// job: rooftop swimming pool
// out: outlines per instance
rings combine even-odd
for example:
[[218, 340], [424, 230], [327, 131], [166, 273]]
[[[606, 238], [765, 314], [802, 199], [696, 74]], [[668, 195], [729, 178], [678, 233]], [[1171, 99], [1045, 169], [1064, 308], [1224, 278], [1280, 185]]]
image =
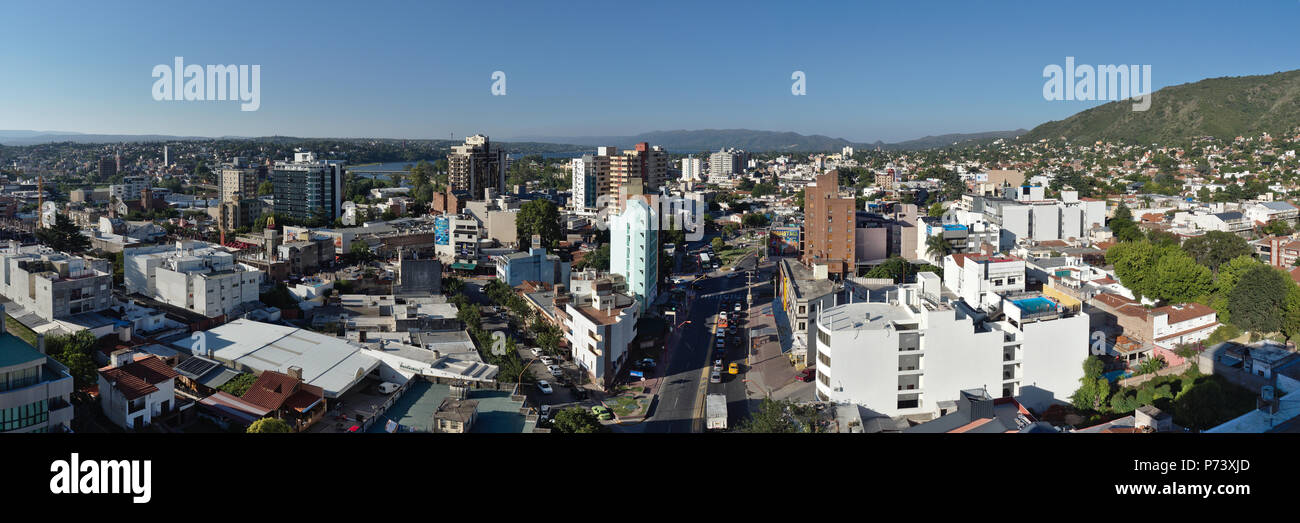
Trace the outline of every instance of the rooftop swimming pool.
[[1010, 300], [1026, 314], [1034, 314], [1046, 312], [1051, 312], [1056, 310], [1058, 306], [1054, 301], [1046, 297], [1038, 296], [1038, 297]]

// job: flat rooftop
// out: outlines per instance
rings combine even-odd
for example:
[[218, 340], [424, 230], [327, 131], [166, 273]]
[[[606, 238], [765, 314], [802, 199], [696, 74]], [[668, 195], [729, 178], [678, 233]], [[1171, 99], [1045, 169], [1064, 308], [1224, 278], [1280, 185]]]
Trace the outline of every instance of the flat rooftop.
[[892, 305], [887, 303], [865, 302], [844, 304], [824, 309], [819, 315], [817, 321], [832, 331], [865, 330], [879, 330], [895, 322], [913, 323], [918, 321], [906, 307]]

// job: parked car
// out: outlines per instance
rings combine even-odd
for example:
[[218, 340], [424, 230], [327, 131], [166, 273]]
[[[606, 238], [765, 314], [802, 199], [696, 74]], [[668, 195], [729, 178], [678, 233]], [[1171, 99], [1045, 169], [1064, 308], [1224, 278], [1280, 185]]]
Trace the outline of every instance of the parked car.
[[378, 387], [379, 392], [386, 394], [390, 394], [394, 392], [400, 388], [400, 385], [395, 383], [389, 382], [383, 382]]
[[815, 378], [815, 368], [811, 367], [808, 367], [796, 373], [796, 379], [801, 382], [812, 382]]
[[613, 420], [613, 414], [608, 408], [601, 405], [596, 405], [591, 408], [593, 414], [594, 414], [601, 420]]
[[540, 356], [540, 360], [542, 364], [548, 366], [552, 366], [555, 364], [555, 360], [549, 356]]
[[639, 368], [646, 369], [651, 369], [655, 368], [656, 364], [654, 358], [647, 357], [640, 360], [635, 363]]
[[715, 370], [711, 373], [710, 378], [710, 383], [721, 383], [721, 373]]
[[563, 370], [559, 366], [555, 365], [548, 365], [547, 368], [553, 376], [563, 376]]
[[530, 349], [530, 351], [534, 357], [540, 357], [543, 355], [543, 351], [539, 347], [535, 347]]
[[538, 380], [537, 385], [538, 389], [544, 394], [549, 395], [553, 393], [553, 390], [549, 383], [545, 380]]

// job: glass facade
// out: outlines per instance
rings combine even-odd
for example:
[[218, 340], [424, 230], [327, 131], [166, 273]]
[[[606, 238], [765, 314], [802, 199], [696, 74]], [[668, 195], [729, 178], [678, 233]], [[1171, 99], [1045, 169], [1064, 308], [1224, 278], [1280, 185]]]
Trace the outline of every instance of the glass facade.
[[34, 425], [45, 423], [48, 419], [48, 400], [40, 400], [29, 404], [8, 408], [0, 409], [0, 430], [4, 432], [18, 430]]
[[0, 392], [22, 388], [37, 384], [40, 380], [40, 366], [33, 366], [23, 369], [0, 373]]

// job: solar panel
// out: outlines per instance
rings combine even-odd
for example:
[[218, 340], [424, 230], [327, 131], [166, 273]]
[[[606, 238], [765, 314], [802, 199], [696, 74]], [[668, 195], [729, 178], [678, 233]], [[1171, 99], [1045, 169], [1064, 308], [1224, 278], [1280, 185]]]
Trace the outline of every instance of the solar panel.
[[199, 357], [191, 357], [183, 362], [174, 369], [191, 378], [196, 378], [200, 377], [214, 368], [219, 365], [218, 363]]

